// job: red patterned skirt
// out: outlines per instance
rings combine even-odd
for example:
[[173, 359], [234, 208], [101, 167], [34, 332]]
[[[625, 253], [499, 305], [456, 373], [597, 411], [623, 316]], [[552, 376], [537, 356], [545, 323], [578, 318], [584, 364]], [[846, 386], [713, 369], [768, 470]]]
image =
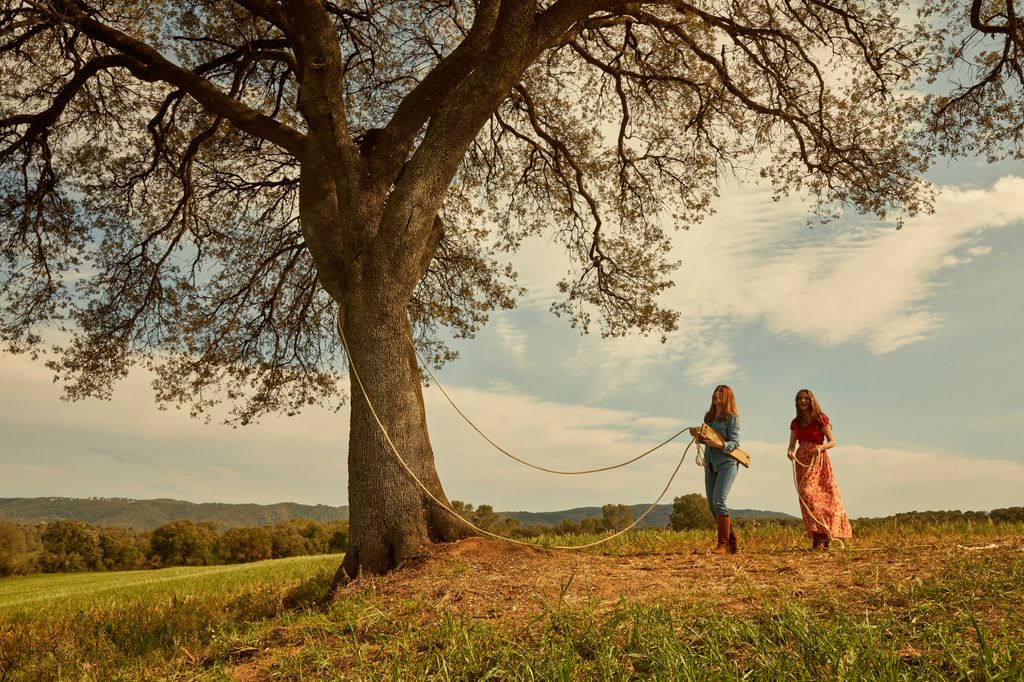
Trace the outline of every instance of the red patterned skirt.
[[801, 511], [808, 537], [816, 533], [825, 534], [832, 538], [852, 538], [852, 529], [847, 518], [828, 454], [816, 455], [817, 444], [801, 442], [796, 454], [796, 477]]

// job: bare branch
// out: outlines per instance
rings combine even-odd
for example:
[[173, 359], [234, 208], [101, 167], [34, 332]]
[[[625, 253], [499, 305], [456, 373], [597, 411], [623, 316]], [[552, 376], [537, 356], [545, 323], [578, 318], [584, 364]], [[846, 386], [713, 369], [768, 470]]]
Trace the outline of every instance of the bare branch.
[[212, 113], [230, 120], [233, 125], [254, 135], [268, 140], [296, 155], [301, 155], [306, 136], [226, 95], [204, 78], [171, 62], [150, 46], [114, 28], [97, 21], [82, 11], [70, 0], [55, 0], [56, 11], [49, 15], [56, 21], [67, 21], [88, 36], [129, 57], [137, 63], [132, 70], [139, 78], [150, 81], [159, 80], [180, 88], [198, 101]]

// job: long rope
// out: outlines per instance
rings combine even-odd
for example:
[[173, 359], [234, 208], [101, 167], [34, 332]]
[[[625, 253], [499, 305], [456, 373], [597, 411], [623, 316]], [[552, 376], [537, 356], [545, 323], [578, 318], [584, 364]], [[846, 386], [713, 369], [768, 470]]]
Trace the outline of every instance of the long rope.
[[490, 438], [459, 408], [431, 369], [429, 365], [416, 348], [411, 338], [407, 336], [408, 340], [421, 364], [436, 385], [452, 407], [480, 436], [501, 453], [518, 462], [534, 469], [553, 474], [564, 475], [581, 475], [607, 471], [623, 467], [633, 463], [652, 453], [671, 442], [690, 428], [686, 426], [662, 442], [639, 455], [621, 463], [598, 468], [581, 470], [560, 470], [548, 468], [534, 464], [511, 453], [496, 443]]
[[[425, 494], [434, 502], [454, 517], [480, 534], [511, 543], [534, 547], [543, 546], [537, 544], [503, 536], [478, 527], [460, 515], [439, 499], [425, 486], [402, 457], [373, 405], [357, 370], [343, 330], [339, 316], [337, 327], [349, 361], [349, 366], [371, 413], [396, 459]], [[695, 439], [691, 439], [668, 482], [656, 500], [632, 523], [618, 532], [596, 541], [577, 546], [560, 545], [546, 546], [550, 549], [576, 550], [600, 545], [634, 528], [656, 507], [670, 487]]]

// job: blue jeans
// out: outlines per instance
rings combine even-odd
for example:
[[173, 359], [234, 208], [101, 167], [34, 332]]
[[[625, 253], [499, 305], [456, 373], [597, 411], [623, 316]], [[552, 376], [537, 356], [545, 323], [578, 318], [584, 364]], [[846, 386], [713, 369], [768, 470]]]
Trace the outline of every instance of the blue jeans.
[[724, 516], [730, 514], [726, 504], [726, 499], [738, 473], [739, 461], [727, 456], [720, 456], [717, 463], [709, 458], [705, 465], [705, 478], [706, 496], [711, 513], [716, 516]]

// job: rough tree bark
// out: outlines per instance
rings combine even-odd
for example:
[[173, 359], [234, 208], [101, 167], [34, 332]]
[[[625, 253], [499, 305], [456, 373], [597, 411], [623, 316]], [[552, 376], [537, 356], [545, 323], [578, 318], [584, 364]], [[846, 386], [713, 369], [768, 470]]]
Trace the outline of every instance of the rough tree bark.
[[[402, 228], [386, 225], [386, 210], [372, 211], [374, 205], [387, 207], [387, 201], [374, 201], [372, 186], [357, 202], [337, 202], [339, 179], [326, 170], [333, 166], [321, 157], [305, 161], [300, 199], [302, 226], [322, 284], [339, 305], [338, 322], [348, 349], [351, 410], [348, 454], [350, 526], [348, 552], [333, 581], [332, 590], [362, 572], [383, 573], [401, 564], [426, 542], [449, 541], [469, 535], [469, 528], [427, 496], [399, 461], [399, 455], [438, 501], [449, 505], [437, 474], [429, 438], [419, 368], [411, 344], [412, 332], [406, 312], [414, 291], [436, 251], [442, 235], [440, 223], [429, 212], [410, 210]], [[429, 237], [413, 243], [392, 244], [375, 237], [390, 230], [405, 235], [422, 229]], [[347, 243], [338, 235], [353, 235]], [[386, 442], [385, 430], [395, 447]]]
[[[361, 510], [350, 518], [349, 551], [334, 584], [357, 575], [360, 570], [381, 573], [400, 565], [425, 543], [454, 540], [469, 535], [468, 527], [428, 497], [400, 463], [377, 422], [379, 418], [399, 455], [434, 497], [450, 507], [437, 475], [428, 433], [418, 367], [414, 353], [408, 343], [410, 329], [404, 314], [373, 296], [361, 296], [347, 307], [343, 316], [345, 335], [351, 354], [351, 429], [348, 459], [350, 508]], [[364, 388], [376, 413], [375, 418], [363, 395]], [[363, 386], [356, 379], [357, 371]]]

